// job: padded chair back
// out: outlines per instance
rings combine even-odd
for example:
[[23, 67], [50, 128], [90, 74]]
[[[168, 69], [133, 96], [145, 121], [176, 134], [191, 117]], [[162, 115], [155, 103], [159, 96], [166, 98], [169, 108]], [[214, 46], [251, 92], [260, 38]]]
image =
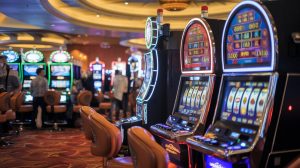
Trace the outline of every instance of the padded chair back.
[[4, 113], [10, 109], [10, 98], [11, 98], [9, 93], [7, 92], [3, 92], [1, 93], [0, 94], [0, 112]]
[[104, 95], [100, 90], [98, 93], [98, 97], [97, 98], [100, 103], [104, 101]]
[[87, 106], [89, 106], [92, 100], [92, 96], [93, 96], [91, 91], [90, 91], [84, 90], [86, 91], [82, 91], [77, 95], [77, 99], [78, 105]]
[[56, 91], [54, 91], [50, 90], [52, 91], [47, 91], [44, 96], [44, 99], [45, 103], [51, 106], [58, 105], [60, 102], [60, 92]]
[[93, 139], [93, 135], [92, 130], [90, 124], [90, 119], [89, 119], [91, 115], [94, 115], [92, 114], [97, 113], [94, 109], [87, 106], [82, 106], [84, 107], [81, 107], [79, 111], [80, 111], [80, 115], [82, 120], [82, 128], [84, 132], [86, 139], [91, 140]]
[[12, 96], [10, 101], [10, 105], [13, 111], [19, 111], [20, 108], [24, 101], [24, 93], [20, 92], [15, 93], [13, 96]]
[[109, 158], [116, 156], [120, 149], [122, 144], [121, 133], [119, 129], [113, 124], [111, 123], [107, 120], [101, 115], [97, 113], [94, 113], [90, 118], [90, 122], [93, 134], [93, 139], [91, 147], [91, 153], [94, 155]]
[[128, 142], [133, 162], [135, 168], [164, 168], [168, 167], [169, 158], [168, 154], [165, 149], [158, 144], [155, 140], [152, 134], [142, 127], [135, 126], [128, 129]]

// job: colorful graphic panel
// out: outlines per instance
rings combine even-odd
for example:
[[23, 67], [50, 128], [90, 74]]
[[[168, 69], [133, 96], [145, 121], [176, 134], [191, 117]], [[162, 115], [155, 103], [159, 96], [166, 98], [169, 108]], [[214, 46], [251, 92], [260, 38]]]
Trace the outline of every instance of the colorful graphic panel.
[[207, 71], [212, 70], [211, 64], [212, 60], [212, 54], [211, 50], [212, 50], [210, 42], [211, 42], [208, 32], [206, 30], [208, 29], [204, 24], [197, 20], [193, 21], [195, 22], [192, 21], [189, 27], [185, 30], [183, 46], [183, 50], [182, 67], [182, 71]]
[[23, 58], [25, 62], [34, 63], [42, 62], [44, 58], [43, 54], [42, 53], [42, 52], [35, 50], [32, 50], [28, 51], [25, 53]]
[[16, 52], [12, 50], [8, 50], [1, 52], [1, 55], [3, 55], [7, 56], [7, 62], [9, 63], [13, 63], [19, 60], [19, 54]]
[[71, 58], [70, 54], [66, 51], [59, 50], [57, 51], [52, 52], [50, 56], [50, 60], [53, 62], [62, 62], [60, 63], [68, 62]]
[[[272, 62], [274, 62], [274, 52], [272, 48], [274, 44], [274, 37], [272, 29], [273, 25], [268, 25], [266, 18], [270, 22], [268, 17], [264, 17], [267, 15], [265, 11], [254, 6], [245, 5], [245, 7], [241, 7], [236, 10], [229, 20], [227, 25], [225, 28], [224, 44], [223, 48], [224, 52], [223, 53], [224, 69], [244, 68], [242, 69], [246, 70], [245, 68], [266, 67], [273, 67]], [[258, 71], [261, 69], [253, 69], [253, 71]]]

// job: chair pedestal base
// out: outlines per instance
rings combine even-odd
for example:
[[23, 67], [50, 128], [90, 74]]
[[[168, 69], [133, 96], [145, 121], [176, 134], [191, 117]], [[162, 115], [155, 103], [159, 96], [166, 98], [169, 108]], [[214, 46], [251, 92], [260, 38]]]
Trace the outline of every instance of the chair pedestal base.
[[67, 122], [65, 121], [47, 121], [43, 123], [46, 125], [52, 126], [53, 127], [49, 130], [52, 132], [56, 132], [63, 131], [63, 128], [62, 128], [58, 126], [67, 125]]

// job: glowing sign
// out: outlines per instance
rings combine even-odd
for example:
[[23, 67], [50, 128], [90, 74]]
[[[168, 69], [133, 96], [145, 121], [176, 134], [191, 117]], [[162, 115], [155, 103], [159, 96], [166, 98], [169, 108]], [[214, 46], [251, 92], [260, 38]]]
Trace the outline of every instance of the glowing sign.
[[37, 63], [43, 61], [44, 57], [42, 53], [42, 52], [39, 51], [34, 49], [35, 50], [32, 50], [28, 51], [24, 54], [23, 59], [25, 62]]
[[213, 72], [214, 64], [214, 44], [212, 32], [209, 26], [205, 20], [199, 19], [192, 19], [187, 25], [185, 29], [182, 37], [181, 46], [181, 68], [183, 73], [209, 73]]
[[275, 48], [277, 45], [274, 40], [277, 39], [272, 22], [272, 18], [267, 9], [262, 6], [259, 2], [249, 1], [244, 1], [235, 7], [230, 14], [225, 26], [223, 33], [222, 42], [222, 58], [223, 68], [224, 72], [251, 71], [270, 71], [274, 70], [275, 61]]
[[17, 62], [15, 61], [19, 60], [19, 54], [16, 52], [12, 50], [7, 50], [2, 52], [1, 51], [1, 55], [3, 55], [7, 56], [7, 62], [10, 63]]
[[50, 60], [53, 62], [62, 62], [60, 63], [68, 62], [71, 58], [70, 54], [66, 51], [59, 50], [57, 51], [52, 52], [50, 56]]
[[156, 46], [158, 39], [158, 24], [156, 20], [156, 18], [152, 17], [148, 17], [146, 21], [145, 30], [145, 38], [146, 46], [148, 49], [153, 48]]

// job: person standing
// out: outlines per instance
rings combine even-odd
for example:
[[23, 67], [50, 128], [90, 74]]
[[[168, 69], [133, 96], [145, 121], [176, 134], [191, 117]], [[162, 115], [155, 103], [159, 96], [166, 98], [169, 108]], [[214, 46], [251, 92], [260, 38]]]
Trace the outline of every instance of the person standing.
[[44, 94], [47, 92], [48, 88], [48, 84], [47, 79], [43, 76], [45, 76], [45, 73], [43, 68], [39, 68], [36, 70], [37, 76], [36, 78], [32, 80], [30, 89], [32, 97], [33, 97], [33, 112], [31, 118], [31, 128], [35, 129], [36, 127], [36, 120], [38, 112], [38, 107], [40, 106], [42, 110], [42, 124], [44, 123], [46, 112], [46, 105], [44, 101]]
[[118, 70], [116, 70], [115, 73], [115, 77], [113, 81], [113, 90], [114, 103], [113, 101], [115, 108], [116, 116], [116, 120], [119, 120], [120, 110], [122, 107], [123, 94], [126, 93], [127, 93], [128, 86], [128, 82], [127, 77], [122, 76], [122, 72]]
[[8, 92], [12, 95], [15, 93], [19, 92], [21, 89], [20, 80], [19, 82], [18, 72], [14, 70], [10, 69], [9, 65], [7, 63], [7, 56], [3, 55], [0, 55], [0, 92]]

